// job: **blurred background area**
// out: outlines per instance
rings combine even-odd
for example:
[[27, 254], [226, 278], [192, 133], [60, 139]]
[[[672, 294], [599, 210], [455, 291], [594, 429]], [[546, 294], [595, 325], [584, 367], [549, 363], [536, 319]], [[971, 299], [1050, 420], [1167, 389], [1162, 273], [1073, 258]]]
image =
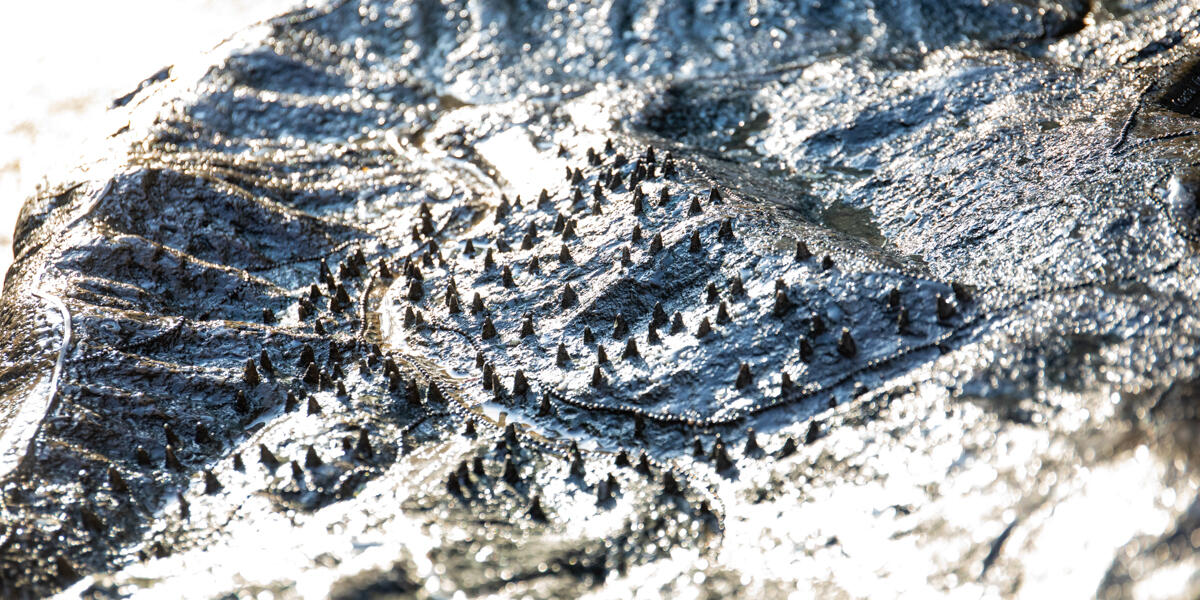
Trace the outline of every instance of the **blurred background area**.
[[108, 120], [101, 118], [114, 99], [126, 94], [158, 70], [212, 48], [238, 30], [303, 3], [296, 0], [49, 0], [38, 2], [7, 2], [0, 20], [0, 283], [12, 260], [12, 233], [21, 204], [49, 174], [78, 163], [89, 140], [113, 133], [106, 128]]

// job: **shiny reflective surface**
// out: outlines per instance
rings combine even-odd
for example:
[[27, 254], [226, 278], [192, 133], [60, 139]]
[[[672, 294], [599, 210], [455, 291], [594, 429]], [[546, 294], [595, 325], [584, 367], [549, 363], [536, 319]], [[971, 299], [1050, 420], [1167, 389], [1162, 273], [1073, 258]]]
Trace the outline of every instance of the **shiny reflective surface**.
[[[307, 8], [245, 33], [222, 48], [213, 67], [173, 70], [129, 99], [130, 125], [97, 170], [30, 201], [18, 233], [18, 260], [4, 297], [5, 329], [17, 335], [4, 350], [10, 406], [46, 406], [42, 420], [4, 417], [2, 438], [27, 455], [4, 474], [5, 592], [214, 597], [236, 592], [269, 597], [455, 596], [1038, 597], [1191, 597], [1196, 594], [1195, 343], [1194, 119], [1158, 104], [1163, 93], [1190, 71], [1194, 10], [1164, 3], [713, 3], [390, 4], [361, 1]], [[44, 389], [58, 353], [64, 356], [59, 383]], [[71, 335], [52, 307], [57, 297], [70, 314]]]

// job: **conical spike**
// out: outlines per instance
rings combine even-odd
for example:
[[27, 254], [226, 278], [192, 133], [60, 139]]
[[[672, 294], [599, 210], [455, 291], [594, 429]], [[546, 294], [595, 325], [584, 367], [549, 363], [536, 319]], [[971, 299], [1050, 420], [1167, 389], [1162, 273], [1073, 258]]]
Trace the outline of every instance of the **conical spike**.
[[739, 390], [748, 386], [754, 381], [748, 363], [741, 363], [739, 369], [735, 385]]

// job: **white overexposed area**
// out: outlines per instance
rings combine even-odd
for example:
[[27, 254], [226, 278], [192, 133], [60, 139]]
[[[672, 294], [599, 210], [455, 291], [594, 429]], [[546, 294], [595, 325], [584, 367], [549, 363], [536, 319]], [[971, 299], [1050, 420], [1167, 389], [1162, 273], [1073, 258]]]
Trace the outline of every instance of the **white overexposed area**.
[[0, 22], [0, 128], [0, 283], [12, 259], [12, 232], [21, 204], [49, 174], [76, 164], [89, 139], [108, 135], [101, 117], [114, 99], [123, 95], [163, 67], [209, 49], [242, 28], [302, 3], [296, 0], [108, 0], [54, 0], [43, 2], [6, 2]]

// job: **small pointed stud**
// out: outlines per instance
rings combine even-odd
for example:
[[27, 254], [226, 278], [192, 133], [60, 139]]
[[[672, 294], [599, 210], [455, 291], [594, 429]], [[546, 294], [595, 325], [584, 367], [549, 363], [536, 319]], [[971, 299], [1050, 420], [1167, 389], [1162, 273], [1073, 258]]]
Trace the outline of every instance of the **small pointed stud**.
[[677, 334], [683, 331], [685, 327], [681, 313], [677, 310], [673, 316], [671, 323], [670, 332], [672, 334]]
[[576, 304], [578, 300], [578, 298], [575, 292], [569, 283], [565, 284], [562, 292], [560, 306], [564, 309], [570, 308]]
[[247, 359], [244, 368], [244, 380], [247, 385], [252, 388], [257, 386], [261, 382], [255, 361], [252, 359]]
[[804, 241], [797, 241], [795, 247], [794, 260], [798, 262], [805, 261], [812, 257], [812, 254]]
[[601, 370], [598, 365], [593, 367], [593, 371], [592, 378], [590, 384], [593, 387], [598, 388], [604, 386], [604, 378]]
[[847, 358], [853, 358], [857, 353], [857, 347], [849, 329], [847, 328], [843, 328], [841, 337], [838, 344], [837, 349], [840, 354]]
[[728, 311], [727, 304], [722, 300], [718, 307], [716, 318], [716, 322], [719, 324], [726, 324], [732, 321]]
[[626, 360], [640, 356], [636, 343], [635, 338], [631, 337], [628, 338], [626, 346], [622, 354], [622, 359], [626, 359]]
[[490, 315], [484, 317], [485, 318], [483, 323], [481, 336], [483, 340], [491, 339], [497, 336], [497, 331]]
[[699, 253], [702, 249], [702, 245], [699, 230], [693, 230], [690, 237], [690, 241], [688, 251], [691, 253]]
[[203, 472], [204, 486], [204, 494], [209, 495], [215, 494], [217, 492], [221, 489], [221, 485], [215, 474], [210, 469], [205, 469]]
[[564, 343], [560, 343], [557, 350], [556, 363], [558, 367], [563, 368], [571, 359]]
[[735, 386], [738, 390], [744, 388], [750, 385], [754, 381], [748, 364], [744, 362], [740, 364], [736, 381]]
[[939, 321], [946, 321], [950, 319], [955, 315], [956, 311], [953, 305], [940, 295], [936, 295], [937, 316]]
[[704, 317], [699, 325], [695, 334], [697, 338], [703, 338], [707, 336], [711, 332], [712, 328], [711, 324], [708, 318]]
[[656, 232], [651, 242], [649, 250], [650, 254], [656, 254], [663, 249], [663, 242], [662, 237], [660, 232]]

